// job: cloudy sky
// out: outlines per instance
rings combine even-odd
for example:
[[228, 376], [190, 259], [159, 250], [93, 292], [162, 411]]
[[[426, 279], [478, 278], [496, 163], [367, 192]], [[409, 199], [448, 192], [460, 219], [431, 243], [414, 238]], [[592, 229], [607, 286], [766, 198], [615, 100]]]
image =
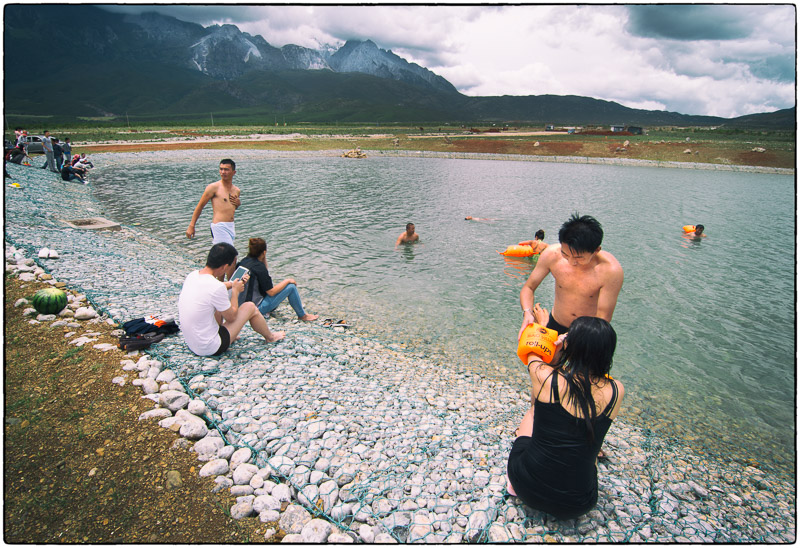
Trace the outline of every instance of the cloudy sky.
[[339, 46], [349, 39], [369, 40], [442, 76], [465, 95], [579, 95], [614, 101], [629, 107], [728, 117], [788, 108], [795, 105], [795, 5], [605, 5], [449, 6], [445, 5], [387, 6], [324, 5], [308, 6], [247, 6], [231, 5], [118, 5], [113, 10], [135, 12], [151, 10], [204, 25], [231, 23], [277, 47], [290, 43], [312, 48], [327, 44]]

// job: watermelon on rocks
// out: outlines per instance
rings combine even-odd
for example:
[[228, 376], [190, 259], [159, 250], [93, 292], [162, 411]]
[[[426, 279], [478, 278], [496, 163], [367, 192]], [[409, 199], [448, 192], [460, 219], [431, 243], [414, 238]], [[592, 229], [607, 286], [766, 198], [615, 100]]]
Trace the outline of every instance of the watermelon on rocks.
[[67, 296], [65, 292], [57, 288], [53, 287], [43, 289], [39, 291], [32, 297], [31, 302], [32, 306], [41, 314], [57, 314], [63, 310], [67, 304]]

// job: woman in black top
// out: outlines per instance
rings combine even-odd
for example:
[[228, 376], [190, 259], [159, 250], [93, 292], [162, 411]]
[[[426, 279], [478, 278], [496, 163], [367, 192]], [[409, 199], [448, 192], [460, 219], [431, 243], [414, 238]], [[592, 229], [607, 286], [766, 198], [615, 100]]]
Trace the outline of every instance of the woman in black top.
[[288, 298], [290, 304], [301, 321], [313, 321], [318, 319], [318, 315], [308, 314], [304, 311], [295, 280], [291, 278], [286, 279], [274, 286], [268, 270], [266, 258], [266, 242], [261, 238], [249, 238], [248, 255], [236, 266], [244, 266], [250, 270], [250, 279], [245, 289], [239, 296], [239, 303], [250, 301], [254, 302], [262, 314], [267, 315], [279, 305], [283, 300]]
[[562, 349], [549, 366], [532, 353], [528, 357], [528, 366], [532, 384], [533, 405], [523, 418], [509, 456], [507, 471], [509, 493], [519, 497], [530, 507], [563, 519], [575, 518], [591, 510], [597, 502], [597, 455], [612, 421], [618, 413], [624, 393], [623, 384], [608, 377], [616, 344], [616, 333], [607, 321], [594, 317], [578, 317], [571, 325], [567, 333], [559, 337], [557, 344]]

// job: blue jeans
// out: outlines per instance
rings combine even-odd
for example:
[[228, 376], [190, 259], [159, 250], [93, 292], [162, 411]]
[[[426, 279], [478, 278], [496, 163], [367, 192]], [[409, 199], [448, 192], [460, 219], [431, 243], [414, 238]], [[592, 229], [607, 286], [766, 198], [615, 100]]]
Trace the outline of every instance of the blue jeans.
[[303, 309], [299, 293], [295, 284], [289, 284], [274, 296], [266, 295], [258, 306], [259, 311], [264, 315], [268, 314], [276, 308], [282, 301], [288, 297], [289, 303], [292, 307], [299, 318], [302, 318], [306, 314]]

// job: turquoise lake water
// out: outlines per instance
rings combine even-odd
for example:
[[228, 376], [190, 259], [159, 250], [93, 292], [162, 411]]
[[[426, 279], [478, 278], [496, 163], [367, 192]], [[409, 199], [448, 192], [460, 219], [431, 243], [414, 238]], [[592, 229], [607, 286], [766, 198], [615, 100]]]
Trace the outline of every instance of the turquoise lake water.
[[[574, 211], [595, 216], [605, 228], [603, 248], [616, 256], [625, 270], [625, 281], [612, 322], [619, 336], [612, 374], [626, 384], [625, 420], [691, 442], [701, 450], [793, 470], [795, 429], [795, 194], [793, 176], [662, 168], [461, 159], [374, 157], [359, 161], [304, 153], [294, 155], [243, 151], [120, 155], [116, 164], [97, 169], [92, 181], [107, 217], [147, 230], [202, 263], [210, 244], [210, 204], [201, 217], [194, 241], [184, 236], [192, 211], [206, 185], [218, 179], [217, 161], [225, 155], [237, 161], [236, 183], [242, 190], [243, 203], [236, 216], [237, 247], [243, 257], [250, 235], [267, 239], [270, 271], [275, 280], [297, 278], [306, 311], [355, 322], [361, 334], [404, 345], [440, 358], [444, 366], [480, 372], [528, 389], [529, 379], [515, 352], [520, 321], [519, 290], [535, 264], [530, 259], [507, 259], [495, 252], [545, 229], [545, 242], [556, 243], [558, 228]], [[415, 222], [421, 243], [395, 249], [394, 242], [408, 221]], [[698, 242], [682, 238], [682, 225], [704, 223], [708, 237]], [[536, 293], [536, 301], [552, 308], [553, 280], [549, 276]], [[466, 215], [494, 219], [486, 222], [464, 221]]]

